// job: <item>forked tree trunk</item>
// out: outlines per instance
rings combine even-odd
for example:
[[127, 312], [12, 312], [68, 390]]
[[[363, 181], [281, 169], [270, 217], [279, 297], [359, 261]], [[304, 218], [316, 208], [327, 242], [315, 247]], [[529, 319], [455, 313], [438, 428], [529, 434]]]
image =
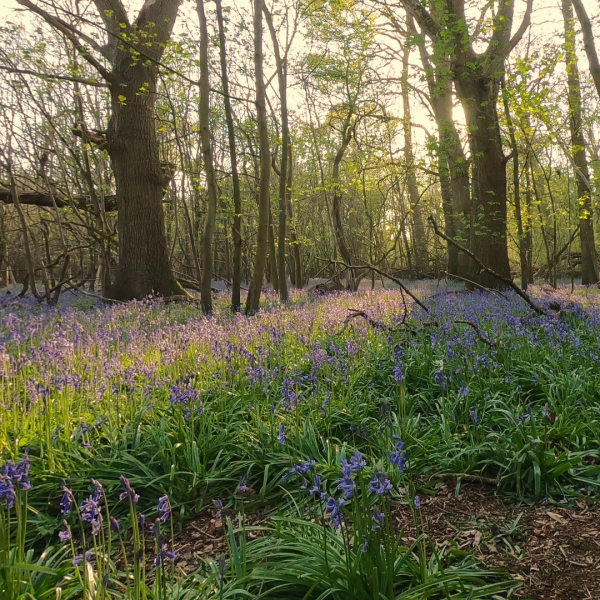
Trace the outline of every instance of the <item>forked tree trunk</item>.
[[[438, 131], [439, 142], [437, 149], [438, 165], [445, 224], [445, 232], [448, 237], [456, 240], [466, 247], [470, 247], [471, 214], [472, 210], [470, 189], [469, 168], [453, 118], [452, 93], [452, 80], [447, 68], [447, 60], [442, 60], [437, 56], [430, 57], [427, 52], [424, 40], [418, 40], [418, 46], [425, 73], [431, 102]], [[470, 259], [466, 254], [459, 252], [455, 245], [447, 243], [448, 259], [448, 272], [461, 278], [468, 278], [470, 271]], [[412, 16], [408, 12], [407, 17], [408, 28], [414, 36], [418, 36]]]
[[570, 0], [561, 0], [561, 4], [565, 31], [565, 53], [568, 87], [569, 119], [571, 138], [571, 150], [576, 172], [578, 199], [581, 207], [580, 216], [580, 229], [582, 272], [582, 284], [587, 285], [597, 283], [599, 279], [598, 262], [595, 244], [594, 227], [592, 210], [590, 178], [586, 150], [586, 144], [583, 134], [580, 82], [575, 45], [575, 35], [572, 10]]
[[[282, 59], [276, 32], [273, 23], [271, 14], [263, 3], [263, 10], [270, 33], [275, 57], [281, 109], [282, 144], [281, 149], [281, 166], [279, 178], [279, 204], [278, 233], [277, 263], [278, 267], [278, 289], [281, 301], [285, 303], [288, 299], [288, 292], [286, 274], [286, 209], [288, 157], [290, 140], [287, 99], [287, 63]], [[273, 256], [273, 269], [276, 264]]]

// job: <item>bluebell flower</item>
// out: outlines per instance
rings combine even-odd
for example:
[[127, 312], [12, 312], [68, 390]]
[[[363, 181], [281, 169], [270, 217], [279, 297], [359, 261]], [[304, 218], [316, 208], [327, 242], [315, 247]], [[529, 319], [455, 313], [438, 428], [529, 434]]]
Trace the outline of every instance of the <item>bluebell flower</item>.
[[110, 519], [111, 529], [116, 532], [119, 532], [121, 527], [119, 521], [114, 517], [110, 517]]
[[406, 452], [404, 451], [400, 452], [396, 451], [388, 451], [388, 456], [391, 464], [395, 466], [402, 472], [404, 471], [405, 465]]
[[124, 491], [119, 495], [119, 500], [123, 500], [128, 497], [132, 502], [135, 506], [138, 502], [140, 497], [131, 486], [130, 481], [122, 475], [120, 477], [121, 483], [124, 489]]
[[388, 494], [393, 488], [392, 484], [387, 476], [383, 473], [377, 473], [372, 476], [369, 486], [369, 489], [375, 494], [380, 496]]
[[343, 458], [340, 462], [342, 469], [342, 477], [350, 477], [352, 473], [357, 473], [363, 470], [366, 466], [366, 462], [362, 453], [356, 450], [354, 454], [349, 461]]
[[385, 514], [379, 510], [375, 509], [372, 514], [371, 521], [372, 519], [373, 524], [371, 528], [372, 531], [376, 531], [380, 529], [383, 525], [385, 518]]
[[345, 503], [344, 499], [337, 500], [333, 497], [329, 497], [326, 504], [325, 511], [328, 515], [333, 525], [336, 529], [341, 527], [344, 518], [343, 511], [343, 507]]
[[160, 567], [164, 561], [169, 561], [174, 562], [177, 558], [177, 554], [174, 552], [168, 549], [168, 545], [166, 544], [162, 544], [161, 548], [155, 559], [155, 568]]
[[285, 428], [284, 424], [281, 424], [280, 426], [278, 439], [279, 443], [283, 445], [284, 444], [286, 443], [286, 439]]
[[320, 499], [324, 499], [326, 493], [321, 489], [322, 483], [322, 477], [320, 474], [316, 474], [313, 481], [313, 487], [309, 491], [310, 495], [318, 496]]
[[61, 489], [63, 490], [63, 494], [61, 498], [60, 505], [62, 514], [67, 514], [71, 511], [72, 500], [73, 496], [71, 490], [66, 486], [66, 482], [64, 480], [61, 484]]
[[477, 414], [475, 410], [470, 410], [469, 412], [469, 416], [471, 420], [474, 424], [479, 424], [481, 421], [481, 419]]
[[353, 495], [356, 488], [356, 484], [352, 478], [348, 476], [346, 476], [336, 482], [337, 486], [339, 490], [344, 492], [344, 499], [347, 500], [351, 499]]
[[291, 476], [300, 474], [304, 475], [312, 468], [316, 465], [316, 461], [313, 459], [302, 461], [302, 460], [283, 476], [283, 481], [288, 481]]
[[59, 531], [58, 536], [60, 541], [63, 542], [69, 541], [71, 538], [71, 533], [70, 528], [66, 525], [66, 529], [62, 531]]
[[160, 514], [160, 518], [161, 522], [166, 522], [171, 515], [171, 508], [168, 496], [164, 495], [164, 496], [160, 497], [158, 502], [157, 509]]
[[369, 541], [368, 538], [365, 538], [363, 543], [360, 549], [361, 553], [365, 553], [367, 550], [369, 545]]
[[414, 500], [414, 506], [417, 510], [420, 509], [421, 505], [420, 498], [418, 495], [415, 495]]

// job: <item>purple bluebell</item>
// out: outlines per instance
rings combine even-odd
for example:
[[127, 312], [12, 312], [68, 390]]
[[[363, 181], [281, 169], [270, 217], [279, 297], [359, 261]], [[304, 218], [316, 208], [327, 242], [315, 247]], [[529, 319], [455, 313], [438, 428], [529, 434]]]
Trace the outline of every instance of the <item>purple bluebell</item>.
[[385, 473], [377, 473], [373, 475], [369, 484], [369, 489], [374, 493], [379, 496], [387, 495], [393, 488], [392, 484], [389, 479]]
[[337, 486], [339, 490], [344, 492], [344, 499], [348, 500], [352, 498], [356, 487], [356, 483], [350, 476], [346, 476], [336, 481]]
[[119, 500], [123, 500], [128, 497], [134, 505], [137, 505], [140, 497], [131, 486], [129, 479], [128, 479], [121, 474], [120, 479], [121, 483], [124, 490], [119, 496]]
[[345, 503], [344, 499], [337, 500], [333, 497], [329, 497], [325, 507], [325, 511], [328, 515], [333, 525], [336, 529], [341, 527], [344, 518], [343, 511], [343, 507]]
[[382, 526], [384, 522], [385, 518], [385, 514], [377, 509], [374, 509], [371, 518], [373, 524], [370, 530], [375, 531], [379, 530]]
[[282, 445], [286, 443], [286, 437], [285, 428], [284, 424], [281, 424], [280, 426], [278, 438], [279, 443], [282, 444]]
[[163, 495], [165, 496], [160, 497], [158, 502], [157, 509], [160, 514], [160, 518], [161, 522], [167, 521], [171, 515], [171, 508], [169, 499], [167, 495]]

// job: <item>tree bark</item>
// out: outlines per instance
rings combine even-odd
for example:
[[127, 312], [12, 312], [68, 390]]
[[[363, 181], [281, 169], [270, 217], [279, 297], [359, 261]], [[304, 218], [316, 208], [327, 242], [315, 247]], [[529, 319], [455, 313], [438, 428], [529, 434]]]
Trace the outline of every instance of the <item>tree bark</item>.
[[600, 63], [595, 45], [594, 36], [592, 28], [592, 24], [588, 16], [584, 6], [582, 0], [571, 0], [581, 26], [584, 42], [584, 48], [587, 56], [591, 74], [598, 94], [600, 97]]
[[294, 270], [294, 284], [297, 289], [303, 289], [305, 278], [301, 257], [300, 244], [297, 234], [296, 225], [294, 221], [294, 213], [292, 201], [293, 165], [293, 160], [292, 147], [290, 144], [288, 156], [287, 184], [286, 191], [287, 215], [289, 219], [289, 229], [290, 243], [292, 251]]
[[285, 303], [288, 299], [288, 292], [286, 274], [286, 208], [288, 158], [290, 139], [287, 100], [287, 66], [286, 61], [282, 60], [278, 39], [273, 23], [271, 14], [263, 2], [263, 10], [270, 34], [274, 52], [278, 82], [280, 101], [281, 127], [282, 142], [281, 149], [281, 167], [279, 177], [279, 205], [277, 262], [278, 266], [278, 281], [280, 300]]
[[255, 314], [259, 308], [267, 254], [268, 250], [268, 235], [270, 212], [270, 173], [271, 167], [268, 126], [267, 122], [266, 93], [263, 66], [263, 46], [262, 13], [263, 0], [254, 0], [254, 52], [257, 120], [259, 133], [260, 149], [259, 204], [257, 243], [254, 270], [246, 305], [246, 314]]
[[519, 253], [521, 276], [521, 286], [523, 290], [527, 289], [529, 283], [534, 283], [529, 278], [529, 270], [527, 262], [526, 242], [523, 225], [523, 220], [521, 206], [520, 181], [519, 150], [516, 138], [515, 131], [511, 115], [508, 94], [504, 80], [502, 82], [502, 92], [503, 102], [508, 129], [511, 148], [511, 154], [513, 170], [513, 190], [515, 210], [515, 217], [517, 224], [518, 245]]
[[231, 307], [233, 312], [239, 312], [241, 304], [241, 270], [242, 248], [241, 221], [242, 212], [241, 193], [237, 159], [237, 153], [232, 105], [229, 93], [229, 81], [227, 65], [226, 43], [222, 5], [221, 0], [215, 0], [216, 7], [219, 37], [220, 63], [224, 105], [227, 128], [229, 152], [232, 176], [234, 211], [232, 231], [233, 237], [233, 267]]
[[[487, 77], [472, 73], [468, 76], [458, 76], [455, 81], [457, 92], [465, 113], [473, 164], [474, 219], [471, 246], [473, 253], [488, 267], [508, 280], [511, 276], [508, 256], [507, 239], [507, 195], [506, 160], [503, 152], [496, 104], [498, 99], [499, 83]], [[487, 288], [495, 288], [502, 286], [502, 282], [485, 271], [471, 274], [470, 279]]]
[[[139, 299], [150, 295], [169, 296], [186, 294], [174, 277], [169, 260], [166, 240], [162, 202], [163, 192], [163, 179], [155, 127], [154, 110], [158, 70], [156, 64], [141, 59], [127, 46], [119, 44], [114, 49], [114, 65], [110, 86], [112, 114], [107, 131], [108, 151], [112, 162], [117, 190], [119, 245], [119, 263], [115, 279], [108, 293], [109, 298], [120, 300]], [[140, 39], [140, 49], [157, 61], [162, 57], [164, 46], [170, 37], [179, 6], [180, 0], [157, 0], [152, 3], [147, 0], [132, 27], [127, 26], [124, 31]], [[95, 0], [98, 10], [104, 10], [104, 0]], [[152, 41], [147, 41], [142, 32], [152, 32]]]
[[217, 187], [213, 159], [212, 142], [210, 128], [210, 107], [209, 103], [210, 91], [208, 60], [208, 32], [203, 0], [197, 0], [197, 9], [200, 25], [200, 125], [200, 132], [205, 174], [207, 183], [208, 202], [203, 241], [203, 266], [201, 284], [201, 304], [205, 313], [212, 313], [212, 293], [211, 289], [213, 270], [213, 240], [216, 222], [217, 200]]
[[589, 171], [586, 150], [586, 144], [583, 133], [580, 81], [575, 44], [575, 35], [571, 0], [561, 0], [561, 4], [565, 33], [565, 40], [564, 44], [568, 87], [569, 119], [571, 138], [571, 149], [576, 172], [578, 198], [581, 209], [580, 214], [580, 235], [582, 259], [582, 284], [587, 285], [597, 283], [599, 279], [598, 264], [595, 242]]
[[[334, 158], [332, 174], [332, 179], [334, 192], [332, 206], [332, 213], [334, 232], [338, 249], [343, 260], [348, 265], [353, 265], [353, 258], [346, 239], [341, 213], [341, 202], [342, 196], [339, 173], [342, 160], [352, 138], [353, 126], [351, 123], [352, 115], [348, 115], [344, 125], [342, 139], [340, 147]], [[355, 292], [357, 286], [355, 270], [351, 268], [347, 270], [347, 288]]]
[[413, 221], [413, 240], [415, 251], [415, 264], [418, 276], [424, 276], [428, 270], [428, 263], [427, 242], [417, 181], [414, 157], [412, 146], [412, 126], [409, 99], [408, 77], [409, 59], [409, 47], [404, 48], [402, 61], [403, 67], [401, 81], [401, 88], [403, 104], [403, 117], [404, 151], [405, 165], [410, 204]]

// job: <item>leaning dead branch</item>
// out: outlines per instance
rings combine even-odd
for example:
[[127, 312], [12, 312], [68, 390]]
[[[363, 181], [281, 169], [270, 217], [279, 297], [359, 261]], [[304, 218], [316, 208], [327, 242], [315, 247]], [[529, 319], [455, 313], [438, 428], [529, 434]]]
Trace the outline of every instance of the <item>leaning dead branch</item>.
[[526, 293], [517, 285], [512, 280], [502, 276], [487, 266], [474, 254], [469, 250], [444, 234], [439, 228], [433, 216], [429, 216], [428, 220], [430, 221], [433, 227], [435, 234], [443, 239], [471, 258], [479, 267], [481, 271], [484, 271], [496, 278], [514, 291], [518, 295], [533, 309], [536, 314], [540, 315], [547, 314], [546, 310], [534, 303], [530, 296]]

